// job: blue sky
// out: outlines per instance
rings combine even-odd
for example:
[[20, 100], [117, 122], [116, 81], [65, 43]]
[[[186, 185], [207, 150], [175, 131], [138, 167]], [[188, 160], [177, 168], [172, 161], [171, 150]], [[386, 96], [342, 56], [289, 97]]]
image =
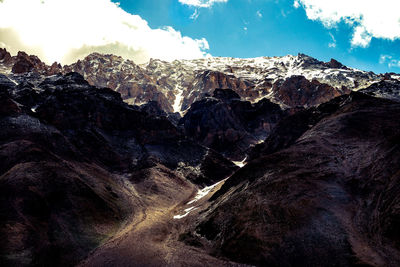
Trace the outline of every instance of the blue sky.
[[70, 64], [92, 52], [111, 53], [130, 59], [137, 63], [146, 63], [151, 57], [166, 60], [198, 58], [208, 56], [240, 57], [244, 58], [264, 56], [283, 56], [289, 54], [304, 53], [324, 61], [334, 58], [351, 67], [378, 72], [400, 72], [400, 0], [192, 0], [1, 0], [0, 5], [0, 46], [15, 54], [20, 50], [36, 55], [49, 64], [55, 61], [65, 64]]
[[[325, 27], [321, 21], [310, 20], [307, 16], [304, 8], [294, 8], [294, 0], [230, 0], [225, 3], [216, 3], [209, 8], [198, 8], [180, 3], [176, 0], [148, 0], [144, 1], [130, 0], [122, 0], [119, 5], [125, 10], [133, 14], [137, 14], [147, 21], [152, 28], [158, 28], [166, 25], [171, 26], [185, 35], [194, 38], [204, 38], [208, 41], [210, 48], [208, 52], [214, 56], [240, 57], [281, 56], [301, 52], [325, 61], [334, 58], [349, 66], [365, 70], [371, 70], [375, 72], [400, 72], [400, 66], [396, 66], [396, 59], [400, 59], [400, 41], [383, 39], [373, 38], [367, 47], [353, 46], [351, 42], [353, 31], [351, 26], [342, 21], [331, 28]], [[190, 17], [197, 9], [198, 16], [195, 20]], [[390, 60], [395, 60], [389, 66]], [[388, 56], [383, 60], [382, 56]]]

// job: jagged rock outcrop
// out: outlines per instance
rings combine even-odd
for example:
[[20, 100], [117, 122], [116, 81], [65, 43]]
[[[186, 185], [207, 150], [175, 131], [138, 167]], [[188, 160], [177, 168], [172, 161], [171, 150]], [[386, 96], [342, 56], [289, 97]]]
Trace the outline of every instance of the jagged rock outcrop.
[[14, 58], [15, 63], [13, 64], [12, 71], [13, 73], [17, 74], [29, 72], [33, 70], [43, 71], [46, 67], [46, 66], [38, 57], [34, 56], [30, 56], [28, 55], [24, 52], [18, 52], [18, 53], [15, 59]]
[[12, 58], [10, 53], [4, 48], [0, 48], [0, 61], [4, 64], [9, 64], [11, 60], [11, 58]]
[[268, 100], [264, 99], [254, 104], [247, 101], [241, 101], [239, 95], [230, 89], [216, 89], [212, 97], [207, 97], [197, 102], [193, 103], [184, 117], [180, 120], [180, 124], [184, 129], [186, 135], [191, 137], [207, 147], [210, 147], [222, 153], [233, 160], [243, 160], [246, 156], [245, 151], [251, 146], [266, 138], [277, 122], [287, 114], [276, 104], [272, 103]]
[[40, 60], [37, 56], [33, 55], [29, 55], [21, 50], [16, 56], [11, 56], [9, 52], [6, 49], [0, 48], [0, 71], [5, 72], [11, 72], [17, 74], [33, 72], [45, 75], [52, 75], [57, 74], [62, 72], [62, 67], [59, 63], [55, 62], [50, 66], [47, 65]]
[[348, 68], [341, 63], [336, 60], [332, 58], [329, 62], [327, 62], [323, 63], [323, 65], [329, 68], [336, 69], [342, 69], [346, 70], [350, 69]]

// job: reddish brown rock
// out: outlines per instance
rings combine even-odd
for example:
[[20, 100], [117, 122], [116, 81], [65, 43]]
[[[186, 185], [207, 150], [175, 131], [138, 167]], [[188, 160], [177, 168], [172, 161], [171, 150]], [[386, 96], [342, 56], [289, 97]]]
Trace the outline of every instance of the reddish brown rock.
[[12, 71], [13, 73], [18, 74], [29, 72], [33, 70], [40, 72], [46, 69], [46, 65], [42, 62], [41, 62], [39, 58], [35, 56], [30, 56], [24, 52], [19, 51], [15, 59], [15, 62], [13, 66]]
[[60, 63], [54, 62], [50, 67], [49, 69], [48, 67], [47, 74], [50, 75], [58, 74], [62, 73], [62, 67]]
[[33, 72], [45, 75], [52, 75], [57, 74], [62, 72], [62, 66], [58, 63], [54, 62], [51, 66], [49, 66], [42, 62], [38, 57], [33, 55], [28, 55], [27, 53], [19, 51], [16, 57], [12, 57], [8, 60], [12, 65], [11, 71], [16, 74], [20, 74], [29, 72]]
[[7, 64], [11, 63], [11, 58], [12, 58], [10, 53], [4, 48], [0, 48], [0, 62], [1, 60], [3, 64]]
[[112, 55], [104, 55], [97, 53], [93, 53], [81, 60], [79, 60], [75, 63], [68, 66], [64, 66], [63, 72], [66, 73], [72, 71], [80, 73], [90, 84], [99, 87], [108, 87], [120, 93], [126, 103], [140, 105], [152, 101], [157, 101], [165, 112], [173, 112], [172, 105], [174, 97], [173, 93], [160, 90], [163, 85], [162, 80], [158, 81], [146, 74], [143, 69], [130, 60], [125, 60], [121, 57]]
[[309, 81], [305, 77], [301, 76], [292, 76], [284, 80], [280, 80], [276, 82], [273, 86], [274, 97], [279, 100], [284, 104], [290, 107], [304, 106], [309, 107], [321, 104], [330, 100], [336, 97], [349, 92], [346, 88], [340, 89], [335, 88], [326, 84], [321, 83], [316, 80]]
[[263, 92], [260, 93], [259, 90], [255, 90], [255, 85], [248, 81], [238, 78], [233, 75], [229, 75], [221, 72], [215, 71], [205, 71], [195, 77], [193, 81], [189, 86], [187, 90], [184, 94], [185, 98], [183, 102], [183, 110], [189, 108], [192, 103], [201, 99], [207, 95], [212, 95], [215, 89], [231, 89], [244, 99], [257, 99]]

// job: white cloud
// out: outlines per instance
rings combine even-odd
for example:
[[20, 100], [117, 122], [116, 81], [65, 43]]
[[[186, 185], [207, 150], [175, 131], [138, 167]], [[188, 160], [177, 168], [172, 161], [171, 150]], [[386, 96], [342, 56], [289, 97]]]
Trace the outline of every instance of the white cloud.
[[199, 7], [208, 8], [215, 4], [216, 3], [225, 3], [229, 1], [227, 0], [179, 0], [180, 3], [186, 5], [195, 7]]
[[336, 46], [336, 39], [332, 33], [330, 31], [329, 34], [332, 40], [328, 45], [330, 48], [335, 48]]
[[13, 54], [22, 49], [28, 53], [37, 55], [49, 64], [55, 61], [68, 64], [92, 52], [113, 53], [133, 60], [138, 63], [144, 62], [151, 58], [157, 58], [165, 60], [199, 58], [207, 56], [206, 50], [209, 49], [208, 42], [204, 39], [194, 39], [184, 36], [178, 31], [170, 27], [165, 27], [161, 29], [153, 29], [149, 27], [147, 22], [139, 16], [130, 14], [121, 9], [118, 4], [107, 0], [2, 0], [0, 4], [0, 42]]
[[194, 12], [190, 17], [190, 19], [195, 20], [198, 18], [199, 14], [199, 12], [197, 8], [196, 8]]
[[325, 27], [330, 28], [335, 26], [342, 21], [354, 28], [354, 32], [352, 37], [351, 44], [355, 46], [367, 47], [373, 37], [378, 38], [393, 40], [400, 38], [400, 6], [400, 0], [343, 0], [295, 0], [294, 5], [297, 9], [300, 5], [304, 8], [309, 19], [321, 21]]
[[259, 9], [256, 13], [256, 15], [260, 18], [264, 17], [263, 16], [263, 15]]
[[388, 55], [381, 55], [379, 61], [380, 64], [387, 64], [389, 68], [396, 67], [400, 67], [400, 60], [395, 59], [394, 60], [392, 56]]
[[380, 64], [384, 64], [388, 60], [392, 59], [392, 56], [388, 55], [381, 55], [379, 61]]
[[354, 46], [367, 47], [372, 39], [372, 34], [369, 33], [364, 26], [357, 26], [354, 30], [353, 39], [352, 37], [351, 44]]
[[398, 60], [392, 59], [390, 63], [388, 64], [389, 66], [389, 68], [395, 67], [400, 68], [400, 60]]

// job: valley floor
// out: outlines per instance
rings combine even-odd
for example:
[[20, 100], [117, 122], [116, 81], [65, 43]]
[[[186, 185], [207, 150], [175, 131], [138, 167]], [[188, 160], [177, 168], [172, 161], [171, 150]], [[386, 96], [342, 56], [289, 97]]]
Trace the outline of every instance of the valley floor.
[[[186, 228], [194, 222], [197, 214], [206, 209], [209, 205], [208, 199], [223, 185], [223, 181], [216, 186], [206, 195], [200, 199], [196, 198], [196, 189], [185, 189], [182, 193], [184, 200], [179, 200], [168, 206], [161, 205], [145, 208], [117, 233], [115, 236], [92, 252], [87, 259], [81, 262], [78, 266], [184, 266], [244, 266], [238, 264], [223, 260], [210, 256], [207, 252], [202, 249], [186, 245], [184, 242], [179, 241], [180, 234], [184, 233]], [[193, 207], [189, 213], [186, 211]]]

